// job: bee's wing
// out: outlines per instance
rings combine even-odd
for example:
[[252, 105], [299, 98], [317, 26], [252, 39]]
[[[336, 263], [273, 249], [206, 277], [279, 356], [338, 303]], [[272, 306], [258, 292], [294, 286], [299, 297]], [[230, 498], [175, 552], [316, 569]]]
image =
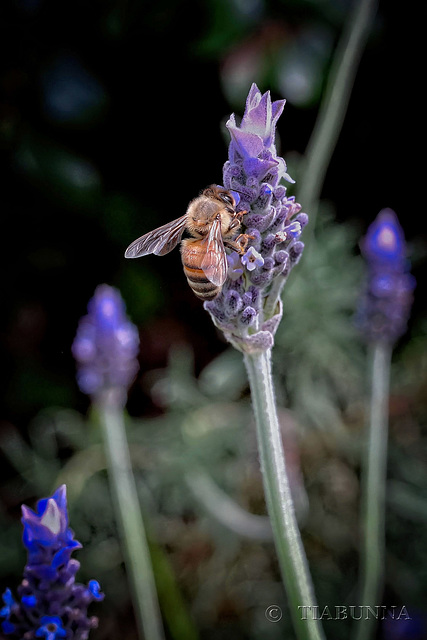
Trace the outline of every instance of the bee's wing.
[[166, 254], [176, 247], [181, 238], [186, 226], [187, 215], [183, 216], [160, 227], [147, 233], [130, 244], [125, 253], [125, 258], [135, 258], [144, 256], [152, 253], [161, 256]]
[[204, 241], [206, 244], [206, 252], [201, 264], [201, 268], [210, 282], [217, 286], [222, 286], [226, 278], [228, 266], [226, 254], [221, 231], [221, 222], [218, 217], [212, 225], [208, 235]]

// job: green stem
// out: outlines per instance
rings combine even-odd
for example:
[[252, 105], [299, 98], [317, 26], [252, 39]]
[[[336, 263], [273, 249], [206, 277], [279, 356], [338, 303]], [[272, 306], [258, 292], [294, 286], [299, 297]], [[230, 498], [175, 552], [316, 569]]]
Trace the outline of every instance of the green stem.
[[310, 224], [305, 233], [306, 241], [309, 234], [314, 232], [318, 201], [326, 172], [341, 130], [358, 66], [376, 11], [377, 0], [355, 0], [354, 9], [349, 18], [338, 45], [332, 63], [331, 69], [315, 126], [305, 153], [304, 169], [298, 193], [298, 199], [310, 214]]
[[316, 604], [310, 573], [297, 522], [286, 469], [279, 423], [276, 410], [271, 370], [271, 351], [253, 354], [245, 354], [244, 358], [249, 380], [255, 416], [260, 457], [267, 505], [272, 526], [276, 549], [287, 594], [295, 630], [299, 640], [322, 640], [324, 636], [319, 620], [309, 614]]
[[127, 574], [132, 593], [135, 615], [140, 637], [152, 640], [163, 640], [164, 636], [148, 544], [138, 499], [137, 491], [132, 469], [125, 428], [123, 411], [121, 403], [115, 396], [114, 390], [102, 394], [97, 403], [106, 449], [112, 495], [119, 529], [124, 547]]
[[[362, 509], [361, 520], [364, 527], [361, 554], [361, 605], [374, 607], [381, 605], [383, 585], [385, 541], [385, 499], [387, 456], [389, 384], [392, 347], [384, 343], [375, 343], [370, 354], [371, 387], [370, 410], [368, 430], [362, 467]], [[367, 640], [375, 636], [375, 620], [371, 615], [366, 619], [359, 620], [355, 636], [357, 640]]]

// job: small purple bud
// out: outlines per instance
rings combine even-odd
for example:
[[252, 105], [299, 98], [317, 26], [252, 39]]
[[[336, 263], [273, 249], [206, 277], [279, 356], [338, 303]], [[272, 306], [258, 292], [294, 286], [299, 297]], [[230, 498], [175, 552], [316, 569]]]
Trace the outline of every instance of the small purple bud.
[[294, 220], [296, 221], [291, 222], [284, 230], [287, 235], [293, 238], [297, 238], [300, 236], [301, 232], [301, 225], [298, 221]]
[[272, 271], [257, 270], [252, 272], [249, 277], [252, 284], [256, 285], [258, 287], [262, 287], [266, 285], [266, 284], [270, 282], [273, 276]]
[[276, 213], [275, 219], [274, 220], [271, 226], [271, 230], [273, 231], [278, 230], [284, 225], [288, 215], [288, 207], [284, 206], [282, 206]]
[[285, 264], [289, 258], [289, 254], [284, 250], [279, 250], [281, 251], [276, 251], [274, 258], [275, 257], [276, 264]]
[[259, 288], [255, 286], [250, 286], [250, 288], [243, 294], [242, 299], [244, 306], [251, 306], [257, 310], [259, 310], [260, 292]]
[[267, 257], [264, 259], [264, 263], [262, 266], [263, 269], [267, 271], [271, 270], [274, 266], [275, 262], [273, 258], [271, 257]]
[[243, 303], [241, 297], [237, 291], [231, 289], [225, 294], [224, 303], [226, 312], [229, 317], [235, 317], [243, 307]]
[[275, 238], [276, 234], [269, 233], [263, 240], [261, 248], [262, 252], [264, 255], [272, 250], [276, 244]]
[[226, 322], [226, 315], [223, 306], [223, 297], [221, 301], [217, 298], [221, 297], [219, 296], [212, 301], [206, 302], [204, 304], [205, 309], [209, 311], [214, 318], [220, 323]]
[[243, 311], [241, 315], [240, 314], [240, 319], [241, 323], [247, 326], [250, 326], [253, 322], [257, 314], [256, 310], [253, 307], [247, 306]]
[[277, 200], [281, 200], [285, 198], [287, 189], [283, 185], [279, 185], [274, 191], [274, 195]]
[[290, 261], [295, 264], [300, 258], [302, 254], [304, 247], [304, 243], [300, 241], [298, 241], [291, 245], [289, 249], [289, 253]]
[[243, 269], [241, 261], [240, 262], [240, 257], [236, 251], [233, 251], [229, 254], [227, 254], [228, 270], [228, 275], [232, 281], [235, 281], [242, 276], [244, 270]]
[[259, 249], [261, 244], [262, 238], [261, 234], [259, 230], [255, 228], [247, 228], [246, 232], [251, 238], [250, 243], [251, 241], [251, 246], [254, 246], [254, 248]]
[[296, 220], [300, 223], [302, 229], [306, 226], [309, 221], [309, 218], [307, 214], [305, 213], [300, 213], [296, 216]]

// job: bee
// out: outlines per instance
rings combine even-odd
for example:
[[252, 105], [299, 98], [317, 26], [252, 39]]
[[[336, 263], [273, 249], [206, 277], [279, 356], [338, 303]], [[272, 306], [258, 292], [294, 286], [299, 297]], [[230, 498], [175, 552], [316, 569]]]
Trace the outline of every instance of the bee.
[[227, 276], [228, 265], [225, 247], [232, 249], [242, 255], [245, 250], [250, 236], [243, 234], [237, 235], [243, 216], [248, 211], [236, 211], [237, 203], [231, 191], [216, 185], [212, 185], [204, 189], [198, 197], [192, 200], [183, 216], [147, 233], [130, 244], [125, 253], [125, 258], [136, 258], [151, 254], [163, 256], [173, 250], [181, 240], [184, 231], [188, 232], [191, 237], [183, 239], [181, 243], [181, 254], [184, 271], [189, 285], [197, 297], [205, 301], [213, 300], [220, 292]]

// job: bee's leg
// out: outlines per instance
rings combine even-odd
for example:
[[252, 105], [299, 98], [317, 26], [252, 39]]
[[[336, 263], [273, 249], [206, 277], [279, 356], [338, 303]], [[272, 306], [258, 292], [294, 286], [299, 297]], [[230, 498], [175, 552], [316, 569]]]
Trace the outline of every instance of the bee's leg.
[[244, 254], [249, 240], [254, 238], [254, 236], [247, 234], [241, 234], [234, 240], [224, 240], [224, 244], [231, 249], [242, 255]]

